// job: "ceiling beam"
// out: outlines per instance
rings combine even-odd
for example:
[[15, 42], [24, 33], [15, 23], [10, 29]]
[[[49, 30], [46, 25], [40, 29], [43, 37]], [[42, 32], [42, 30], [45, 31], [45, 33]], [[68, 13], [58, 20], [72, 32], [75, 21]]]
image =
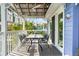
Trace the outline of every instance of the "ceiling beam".
[[29, 15], [31, 15], [29, 7], [29, 2], [28, 4], [28, 9]]
[[[35, 8], [38, 9], [42, 9], [44, 8]], [[27, 9], [29, 8], [21, 8], [23, 9]], [[18, 8], [16, 9], [21, 9], [19, 8]], [[33, 8], [31, 8], [28, 9], [32, 9]], [[45, 9], [49, 9], [47, 8], [46, 8]]]
[[44, 18], [44, 16], [37, 16], [39, 15], [35, 16], [34, 15], [32, 16], [25, 16], [26, 19], [26, 17], [29, 18], [37, 18], [35, 17], [40, 18]]
[[24, 14], [20, 5], [19, 3], [19, 5], [22, 15], [24, 15]]
[[[37, 9], [35, 9], [36, 11], [36, 16], [37, 14]], [[35, 7], [37, 5], [35, 2]]]
[[44, 18], [45, 16], [45, 2], [43, 6]]
[[[21, 12], [18, 12], [18, 10], [17, 11], [18, 13], [22, 13], [22, 15], [29, 14], [28, 16], [34, 16], [31, 13], [35, 13], [36, 17], [38, 13], [41, 13], [41, 14], [39, 14], [41, 16], [41, 15], [44, 15], [44, 17], [47, 11], [46, 10], [48, 10], [49, 6], [47, 8], [46, 5], [50, 5], [46, 3], [42, 3], [42, 5], [44, 5], [42, 8], [35, 8], [36, 10], [35, 12], [31, 12], [30, 9], [33, 9], [29, 7], [29, 6], [31, 3], [24, 3], [27, 4], [27, 7], [25, 7], [23, 8], [21, 7], [21, 3], [18, 3], [19, 8], [16, 7], [16, 5], [15, 5], [16, 9], [20, 9], [21, 10]], [[39, 3], [32, 3], [35, 4], [35, 6], [40, 4]], [[29, 10], [24, 12], [22, 9]], [[40, 9], [42, 9], [43, 11], [40, 11]], [[16, 3], [15, 3], [16, 4]]]
[[[45, 13], [43, 12], [37, 12], [40, 13]], [[30, 13], [28, 12], [23, 12], [26, 13]], [[35, 12], [30, 12], [33, 13], [37, 13]], [[21, 13], [20, 11], [19, 13]]]
[[[43, 13], [43, 11], [42, 12], [39, 12], [37, 11], [38, 13]], [[28, 13], [28, 12], [23, 12], [23, 13]], [[17, 11], [18, 13], [22, 13]], [[33, 13], [33, 12], [30, 12], [30, 13]], [[46, 14], [46, 11], [45, 11]], [[35, 13], [35, 12], [34, 12]]]
[[16, 4], [13, 4], [15, 8], [15, 11], [18, 13], [17, 9], [15, 5]]
[[52, 3], [47, 3], [49, 4], [45, 4], [45, 6], [48, 5], [48, 8], [45, 12], [45, 16], [47, 12], [51, 4]]
[[[45, 13], [43, 12], [36, 12], [39, 13]], [[24, 13], [30, 13], [28, 12], [22, 12]], [[33, 13], [37, 13], [35, 12], [30, 12]], [[20, 13], [21, 13], [21, 12], [17, 12]]]

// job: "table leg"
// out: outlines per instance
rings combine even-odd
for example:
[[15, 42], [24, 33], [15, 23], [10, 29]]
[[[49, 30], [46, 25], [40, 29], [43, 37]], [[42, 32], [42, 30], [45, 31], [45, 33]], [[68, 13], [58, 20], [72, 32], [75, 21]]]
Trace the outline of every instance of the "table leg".
[[31, 47], [32, 45], [32, 39], [31, 41]]

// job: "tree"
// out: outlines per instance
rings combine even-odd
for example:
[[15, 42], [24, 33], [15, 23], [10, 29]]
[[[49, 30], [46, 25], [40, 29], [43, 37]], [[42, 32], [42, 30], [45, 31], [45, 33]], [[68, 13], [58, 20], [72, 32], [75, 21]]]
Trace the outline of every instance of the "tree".
[[31, 22], [25, 22], [25, 26], [26, 30], [33, 30], [35, 27], [33, 23]]
[[13, 24], [8, 25], [8, 31], [17, 30], [22, 30], [22, 25], [21, 24], [17, 24], [11, 23]]
[[20, 24], [14, 24], [13, 27], [14, 30], [22, 30], [22, 25]]

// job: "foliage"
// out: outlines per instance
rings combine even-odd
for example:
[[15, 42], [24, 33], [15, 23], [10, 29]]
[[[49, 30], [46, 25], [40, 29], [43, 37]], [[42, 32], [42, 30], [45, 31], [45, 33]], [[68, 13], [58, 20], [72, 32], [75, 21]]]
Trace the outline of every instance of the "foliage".
[[7, 30], [8, 28], [8, 32], [9, 31], [13, 30], [13, 24], [9, 24]]
[[42, 30], [43, 28], [43, 26], [42, 25], [38, 25], [37, 27], [36, 25], [36, 30]]
[[22, 25], [20, 24], [14, 24], [13, 27], [14, 30], [22, 30]]
[[39, 33], [38, 31], [38, 34], [45, 35], [45, 32], [44, 31], [40, 31]]
[[20, 24], [11, 24], [9, 25], [8, 26], [8, 31], [17, 30], [22, 30], [22, 25]]
[[38, 34], [45, 35], [45, 32], [43, 31], [27, 31], [28, 35], [31, 34]]
[[25, 22], [25, 26], [26, 30], [31, 30], [35, 29], [35, 27], [33, 23], [31, 22]]
[[63, 44], [62, 40], [63, 42], [63, 23], [62, 19], [63, 17], [63, 13], [61, 13], [60, 15], [59, 13], [58, 22], [58, 27], [59, 37], [58, 44], [62, 47], [63, 47], [62, 42]]
[[62, 32], [63, 26], [62, 24], [64, 23], [61, 21], [59, 21], [58, 28], [59, 26], [59, 31]]

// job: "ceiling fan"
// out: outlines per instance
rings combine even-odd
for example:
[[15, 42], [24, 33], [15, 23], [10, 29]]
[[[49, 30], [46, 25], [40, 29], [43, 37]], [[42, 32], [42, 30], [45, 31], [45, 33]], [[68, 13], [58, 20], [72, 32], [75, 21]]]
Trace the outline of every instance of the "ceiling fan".
[[43, 5], [40, 4], [35, 6], [31, 9], [42, 7], [41, 6]]
[[37, 8], [38, 8], [42, 6], [41, 4], [34, 6], [32, 9], [35, 13], [36, 9]]

